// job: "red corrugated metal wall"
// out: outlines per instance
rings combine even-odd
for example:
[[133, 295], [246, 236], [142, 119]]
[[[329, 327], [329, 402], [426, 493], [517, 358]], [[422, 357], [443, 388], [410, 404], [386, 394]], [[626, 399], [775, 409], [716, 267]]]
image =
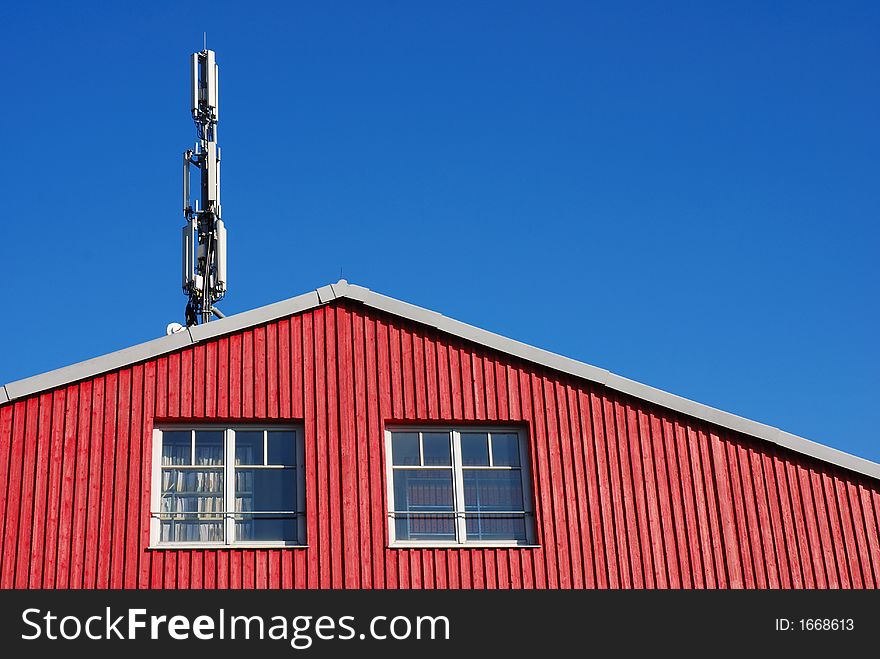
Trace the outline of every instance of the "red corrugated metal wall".
[[[0, 588], [121, 588], [874, 588], [880, 578], [880, 483], [564, 375], [485, 350], [430, 329], [347, 302], [338, 303], [199, 345], [153, 360], [0, 407]], [[305, 425], [307, 469], [307, 550], [148, 550], [151, 427], [155, 419], [260, 419], [301, 418]], [[388, 550], [382, 430], [386, 420], [459, 420], [524, 422], [529, 427], [539, 549]]]

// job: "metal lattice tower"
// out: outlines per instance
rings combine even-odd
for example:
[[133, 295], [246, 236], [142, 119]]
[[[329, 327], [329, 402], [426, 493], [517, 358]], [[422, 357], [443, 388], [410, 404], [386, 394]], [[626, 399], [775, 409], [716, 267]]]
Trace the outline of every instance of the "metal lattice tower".
[[[186, 326], [208, 322], [213, 315], [223, 317], [213, 305], [224, 297], [227, 288], [226, 267], [226, 230], [221, 217], [220, 192], [220, 150], [217, 143], [218, 103], [218, 70], [214, 51], [206, 49], [191, 55], [191, 112], [197, 131], [197, 143], [183, 154], [183, 210], [186, 223], [183, 229], [183, 271], [182, 284], [184, 293], [189, 298], [186, 307]], [[200, 172], [200, 193], [194, 201], [191, 194], [191, 169], [194, 165]]]

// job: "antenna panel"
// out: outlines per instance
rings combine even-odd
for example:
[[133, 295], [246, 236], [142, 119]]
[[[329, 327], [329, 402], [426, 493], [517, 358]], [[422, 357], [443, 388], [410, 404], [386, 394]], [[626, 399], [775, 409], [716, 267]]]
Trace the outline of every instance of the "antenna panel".
[[182, 195], [183, 199], [183, 209], [185, 216], [191, 210], [190, 189], [190, 178], [189, 174], [190, 160], [190, 156], [189, 152], [185, 152], [183, 156], [183, 191]]
[[216, 252], [216, 270], [215, 279], [218, 286], [221, 290], [225, 290], [227, 281], [227, 263], [226, 254], [227, 238], [225, 225], [222, 220], [218, 219], [215, 224], [216, 228], [217, 251]]
[[215, 163], [216, 171], [216, 213], [219, 219], [221, 214], [220, 209], [220, 192], [221, 188], [220, 183], [220, 166], [221, 162], [220, 149], [221, 148], [217, 147], [217, 155]]
[[217, 147], [215, 142], [208, 142], [204, 160], [207, 190], [207, 197], [204, 204], [206, 209], [218, 201], [218, 170]]
[[200, 94], [199, 91], [199, 73], [200, 65], [198, 52], [191, 55], [190, 70], [190, 83], [191, 87], [190, 100], [191, 111], [195, 117], [199, 107]]
[[216, 108], [217, 102], [217, 73], [218, 69], [215, 60], [215, 55], [214, 51], [208, 50], [204, 52], [206, 53], [204, 70], [205, 76], [204, 83], [207, 91], [206, 100], [209, 108]]
[[182, 241], [182, 286], [184, 291], [188, 290], [190, 284], [193, 280], [195, 274], [193, 257], [194, 243], [194, 229], [192, 221], [188, 221], [183, 228]]

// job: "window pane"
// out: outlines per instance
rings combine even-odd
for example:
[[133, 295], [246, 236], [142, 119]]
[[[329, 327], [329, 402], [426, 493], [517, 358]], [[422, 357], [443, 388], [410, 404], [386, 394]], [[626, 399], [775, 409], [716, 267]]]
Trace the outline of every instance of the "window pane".
[[235, 541], [297, 541], [297, 519], [289, 517], [255, 516], [235, 521]]
[[395, 536], [397, 540], [439, 540], [446, 541], [455, 540], [455, 523], [454, 516], [450, 514], [446, 515], [404, 514], [395, 516]]
[[433, 433], [425, 432], [422, 437], [423, 439], [423, 453], [425, 465], [441, 465], [446, 466], [451, 465], [450, 438], [449, 433]]
[[520, 470], [469, 469], [464, 471], [464, 482], [465, 510], [477, 512], [482, 511], [523, 511], [522, 484]]
[[224, 511], [224, 493], [223, 472], [219, 470], [191, 470], [163, 469], [162, 474], [162, 492], [160, 504], [160, 511], [164, 513], [213, 513], [218, 514]]
[[462, 464], [466, 466], [470, 465], [485, 466], [489, 466], [488, 433], [461, 433]]
[[525, 516], [491, 515], [484, 514], [480, 515], [467, 516], [466, 521], [467, 540], [512, 540], [523, 541], [527, 540], [525, 529]]
[[420, 465], [419, 446], [419, 438], [418, 433], [404, 433], [396, 432], [392, 434], [392, 465]]
[[164, 468], [162, 472], [162, 495], [185, 496], [210, 493], [223, 496], [223, 469], [184, 469]]
[[235, 463], [247, 465], [261, 465], [264, 463], [263, 458], [263, 431], [247, 431], [235, 430]]
[[176, 513], [172, 516], [162, 516], [160, 525], [161, 529], [160, 540], [170, 542], [223, 542], [223, 535], [224, 487], [222, 470], [162, 469], [162, 494], [160, 504], [160, 513]]
[[162, 465], [187, 465], [191, 464], [191, 431], [164, 431], [162, 434]]
[[162, 520], [161, 525], [160, 542], [224, 542], [224, 528], [222, 520], [210, 521], [199, 521], [188, 519]]
[[492, 433], [492, 449], [493, 465], [498, 466], [520, 466], [519, 442], [517, 434], [511, 433]]
[[161, 496], [160, 512], [165, 513], [202, 513], [221, 514], [224, 510], [222, 494], [216, 496], [208, 494], [183, 493], [179, 494], [173, 493]]
[[250, 469], [236, 468], [236, 511], [240, 512], [263, 511], [296, 511], [296, 471], [292, 469]]
[[267, 464], [274, 465], [287, 465], [292, 466], [296, 464], [294, 447], [295, 431], [268, 431], [267, 444]]
[[211, 430], [209, 431], [196, 431], [195, 436], [195, 465], [222, 465], [224, 462], [224, 432], [220, 430]]
[[435, 469], [433, 470], [394, 470], [394, 510], [400, 512], [453, 511], [453, 501], [452, 470]]

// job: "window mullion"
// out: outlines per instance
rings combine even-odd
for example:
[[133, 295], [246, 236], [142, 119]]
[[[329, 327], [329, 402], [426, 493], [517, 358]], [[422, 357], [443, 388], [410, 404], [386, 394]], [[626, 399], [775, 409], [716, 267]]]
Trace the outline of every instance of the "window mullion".
[[235, 433], [234, 429], [226, 429], [225, 434], [225, 448], [224, 463], [225, 485], [224, 508], [225, 544], [233, 544], [234, 539], [235, 523], [234, 516], [230, 513], [234, 510], [235, 496], [235, 477], [234, 454]]
[[452, 436], [453, 480], [453, 484], [455, 500], [455, 513], [456, 535], [458, 543], [462, 544], [466, 543], [466, 521], [464, 515], [465, 505], [463, 471], [461, 453], [461, 436], [459, 431], [453, 429], [451, 432]]

